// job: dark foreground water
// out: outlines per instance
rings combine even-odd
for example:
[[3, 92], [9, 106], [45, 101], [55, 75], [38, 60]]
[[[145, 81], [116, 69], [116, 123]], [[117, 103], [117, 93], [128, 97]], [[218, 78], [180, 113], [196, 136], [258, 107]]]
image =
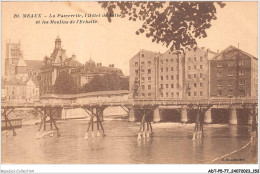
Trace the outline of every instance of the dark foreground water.
[[[153, 124], [154, 136], [146, 140], [137, 141], [137, 135], [139, 128], [139, 123], [126, 121], [128, 120], [116, 120], [106, 121], [102, 122], [106, 132], [106, 137], [96, 137], [85, 140], [84, 137], [88, 121], [86, 120], [67, 120], [65, 121], [58, 121], [57, 124], [60, 130], [61, 135], [59, 138], [55, 133], [53, 137], [47, 136], [47, 137], [35, 140], [35, 135], [39, 125], [33, 126], [27, 126], [20, 129], [16, 129], [17, 136], [13, 137], [11, 131], [1, 133], [2, 137], [1, 145], [2, 163], [27, 164], [123, 164], [148, 164], [152, 163], [165, 164], [183, 164], [206, 163], [212, 163], [215, 159], [240, 149], [248, 143], [250, 139], [249, 131], [247, 126], [213, 125], [205, 125], [204, 139], [192, 141], [192, 135], [195, 124], [165, 123], [157, 123]], [[243, 149], [244, 153], [236, 154], [236, 158], [244, 159], [244, 163], [257, 163], [257, 151], [252, 151], [251, 147]], [[49, 130], [49, 125], [46, 126]], [[218, 163], [218, 159], [215, 163]]]

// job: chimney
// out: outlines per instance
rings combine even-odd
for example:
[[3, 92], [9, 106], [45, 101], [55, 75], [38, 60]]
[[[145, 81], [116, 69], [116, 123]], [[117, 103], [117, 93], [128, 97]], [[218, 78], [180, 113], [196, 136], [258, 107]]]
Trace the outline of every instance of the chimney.
[[102, 63], [100, 63], [100, 66], [102, 66]]
[[72, 60], [76, 60], [76, 56], [73, 52], [72, 59]]
[[114, 67], [114, 64], [111, 64], [111, 67]]

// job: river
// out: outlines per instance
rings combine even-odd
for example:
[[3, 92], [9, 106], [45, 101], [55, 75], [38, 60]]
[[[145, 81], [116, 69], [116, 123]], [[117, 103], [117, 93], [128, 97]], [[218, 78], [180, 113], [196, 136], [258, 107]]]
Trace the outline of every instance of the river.
[[[84, 135], [88, 124], [88, 120], [63, 120], [57, 121], [61, 136], [57, 137], [55, 133], [53, 137], [48, 136], [44, 138], [38, 139], [34, 138], [39, 125], [27, 126], [23, 126], [22, 128], [16, 129], [17, 135], [13, 137], [11, 131], [1, 133], [2, 139], [1, 143], [2, 163], [5, 164], [193, 164], [216, 163], [225, 163], [220, 157], [238, 150], [236, 158], [244, 160], [240, 163], [257, 163], [257, 150], [249, 146], [240, 151], [246, 151], [239, 154], [240, 149], [248, 144], [250, 140], [249, 126], [228, 125], [212, 124], [204, 126], [204, 138], [192, 142], [192, 136], [194, 128], [194, 124], [167, 123], [153, 123], [154, 136], [137, 142], [137, 135], [140, 123], [136, 122], [129, 122], [126, 120], [107, 120], [106, 117], [103, 123], [106, 133], [106, 137], [99, 137], [84, 139]], [[50, 125], [47, 125], [48, 130]]]

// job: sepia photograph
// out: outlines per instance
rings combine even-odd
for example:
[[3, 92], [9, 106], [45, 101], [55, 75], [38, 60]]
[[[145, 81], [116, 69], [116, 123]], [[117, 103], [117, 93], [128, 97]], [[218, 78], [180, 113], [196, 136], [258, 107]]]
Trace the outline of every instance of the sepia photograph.
[[[216, 168], [205, 168], [204, 173], [259, 173], [259, 167], [250, 168], [247, 164], [258, 164], [258, 1], [1, 1], [1, 164], [7, 168], [1, 169], [1, 173], [37, 173], [30, 167], [11, 170], [9, 165], [26, 164], [141, 164], [197, 165], [204, 164], [210, 165], [221, 164]], [[188, 167], [182, 167], [182, 172], [188, 172]], [[235, 168], [228, 164], [238, 164]]]

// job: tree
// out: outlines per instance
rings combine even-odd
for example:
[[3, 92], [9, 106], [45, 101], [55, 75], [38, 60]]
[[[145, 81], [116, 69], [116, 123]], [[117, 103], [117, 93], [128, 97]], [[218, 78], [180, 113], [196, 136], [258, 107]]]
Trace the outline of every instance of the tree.
[[115, 73], [111, 74], [106, 74], [102, 76], [100, 75], [95, 75], [93, 79], [88, 83], [83, 86], [82, 91], [85, 92], [102, 91], [119, 90], [128, 90], [129, 88], [129, 83], [128, 79], [122, 77]]
[[77, 86], [72, 76], [67, 72], [63, 72], [61, 73], [60, 73], [55, 82], [54, 87], [53, 85], [54, 91], [54, 93], [59, 94], [74, 94], [79, 92], [77, 91], [79, 91]]
[[158, 1], [160, 2], [152, 1], [110, 1], [99, 2], [102, 8], [106, 9], [106, 14], [109, 22], [111, 22], [113, 16], [118, 9], [122, 18], [128, 17], [129, 20], [136, 21], [138, 20], [143, 21], [143, 25], [136, 32], [137, 36], [141, 33], [145, 33], [148, 38], [152, 37], [152, 42], [161, 43], [166, 46], [171, 48], [171, 50], [183, 50], [187, 48], [192, 48], [197, 46], [196, 38], [202, 38], [207, 37], [206, 30], [211, 27], [211, 21], [217, 19], [216, 14], [217, 12], [215, 7], [219, 5], [222, 9], [225, 5], [222, 1], [214, 2], [206, 1], [208, 2], [199, 1]]

